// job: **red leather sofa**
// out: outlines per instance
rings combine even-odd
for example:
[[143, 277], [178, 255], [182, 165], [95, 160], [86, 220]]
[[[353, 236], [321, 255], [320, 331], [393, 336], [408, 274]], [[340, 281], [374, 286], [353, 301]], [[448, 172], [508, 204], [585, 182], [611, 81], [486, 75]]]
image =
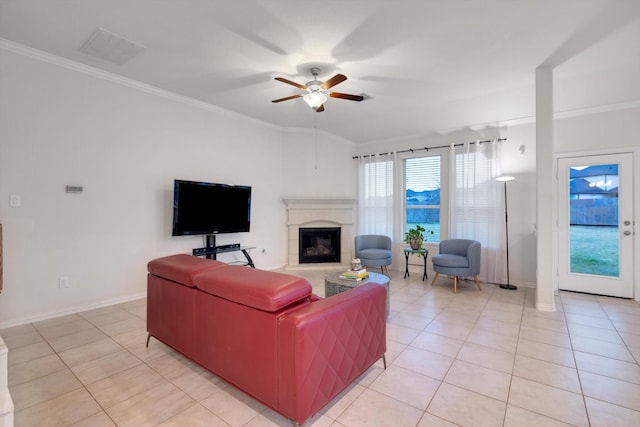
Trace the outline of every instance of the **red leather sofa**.
[[379, 359], [384, 357], [386, 349], [386, 289], [378, 284], [370, 283], [325, 299], [313, 295], [311, 285], [304, 279], [291, 275], [226, 264], [217, 261], [181, 254], [156, 259], [148, 263], [147, 310], [147, 328], [149, 335], [168, 345], [284, 416], [300, 424], [316, 413]]

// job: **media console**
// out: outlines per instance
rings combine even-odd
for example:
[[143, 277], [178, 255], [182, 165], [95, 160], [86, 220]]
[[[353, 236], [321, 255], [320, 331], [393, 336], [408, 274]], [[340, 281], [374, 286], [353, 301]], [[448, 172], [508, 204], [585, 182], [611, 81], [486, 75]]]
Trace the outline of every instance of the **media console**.
[[250, 256], [248, 251], [256, 247], [242, 246], [238, 243], [217, 246], [215, 243], [215, 235], [206, 235], [206, 247], [193, 249], [192, 254], [195, 256], [204, 256], [208, 259], [216, 260], [217, 254], [222, 253], [241, 251], [244, 255], [247, 261], [247, 265], [253, 268], [256, 268]]

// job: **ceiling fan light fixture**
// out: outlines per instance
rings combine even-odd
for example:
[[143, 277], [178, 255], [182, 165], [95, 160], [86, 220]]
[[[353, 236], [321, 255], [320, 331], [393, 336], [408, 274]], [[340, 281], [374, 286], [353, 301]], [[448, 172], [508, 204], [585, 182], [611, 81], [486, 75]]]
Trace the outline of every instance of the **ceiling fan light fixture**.
[[319, 91], [313, 91], [315, 92], [310, 92], [304, 95], [303, 99], [311, 108], [315, 110], [325, 103], [328, 99], [326, 95]]

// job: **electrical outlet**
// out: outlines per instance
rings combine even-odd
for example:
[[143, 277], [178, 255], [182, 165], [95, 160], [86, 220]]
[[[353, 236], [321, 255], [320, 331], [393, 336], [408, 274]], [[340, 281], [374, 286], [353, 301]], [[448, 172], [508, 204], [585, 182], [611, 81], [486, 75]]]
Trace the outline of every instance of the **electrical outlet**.
[[20, 207], [21, 205], [21, 196], [17, 195], [10, 195], [10, 206], [13, 207]]
[[62, 289], [70, 288], [69, 278], [65, 276], [61, 276], [63, 277], [59, 277], [59, 288]]

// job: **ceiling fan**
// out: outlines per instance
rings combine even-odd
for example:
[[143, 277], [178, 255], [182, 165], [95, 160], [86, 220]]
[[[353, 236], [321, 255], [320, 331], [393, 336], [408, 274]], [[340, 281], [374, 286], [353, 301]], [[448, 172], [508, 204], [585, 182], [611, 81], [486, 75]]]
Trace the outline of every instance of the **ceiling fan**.
[[348, 79], [342, 74], [337, 74], [324, 82], [318, 80], [317, 77], [321, 70], [317, 67], [311, 67], [310, 71], [314, 79], [303, 85], [281, 77], [276, 77], [275, 80], [291, 85], [304, 91], [303, 93], [274, 100], [271, 102], [275, 103], [298, 98], [302, 98], [311, 108], [317, 112], [324, 112], [324, 103], [327, 101], [328, 97], [344, 99], [361, 102], [364, 98], [362, 95], [354, 95], [329, 91], [329, 89]]

